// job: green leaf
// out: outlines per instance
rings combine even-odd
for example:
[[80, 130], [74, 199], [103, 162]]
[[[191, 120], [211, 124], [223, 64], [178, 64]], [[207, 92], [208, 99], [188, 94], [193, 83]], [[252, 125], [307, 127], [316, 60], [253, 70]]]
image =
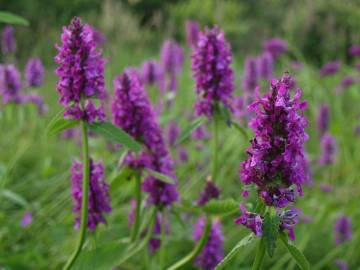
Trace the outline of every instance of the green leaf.
[[58, 134], [67, 129], [74, 127], [80, 123], [79, 121], [72, 120], [68, 119], [60, 118], [62, 119], [58, 119], [46, 128], [46, 136], [49, 137], [54, 136]]
[[245, 128], [241, 127], [237, 122], [233, 121], [231, 123], [234, 128], [240, 132], [243, 137], [247, 140], [249, 139], [249, 137]]
[[196, 119], [192, 122], [186, 127], [185, 127], [179, 137], [175, 143], [175, 145], [178, 145], [185, 141], [191, 134], [194, 130], [196, 130], [199, 126], [205, 122], [206, 118], [201, 117]]
[[207, 214], [220, 215], [231, 213], [237, 211], [239, 211], [239, 203], [232, 199], [220, 200], [212, 199], [214, 200], [210, 200], [203, 208], [203, 209]]
[[292, 243], [288, 241], [287, 237], [284, 233], [280, 233], [280, 238], [283, 243], [284, 244], [291, 255], [296, 262], [299, 267], [303, 270], [308, 270], [310, 269], [310, 265], [303, 253]]
[[0, 22], [8, 24], [16, 24], [28, 26], [29, 24], [29, 22], [25, 19], [24, 18], [9, 12], [1, 11], [0, 12]]
[[147, 168], [146, 171], [148, 174], [158, 179], [159, 180], [168, 184], [174, 184], [176, 183], [175, 180], [166, 175], [161, 173]]
[[139, 143], [123, 130], [120, 128], [108, 122], [104, 122], [102, 123], [96, 123], [90, 124], [88, 125], [91, 131], [103, 136], [108, 139], [114, 142], [122, 145], [134, 151], [140, 151], [142, 148], [141, 144]]
[[246, 246], [253, 242], [253, 241], [255, 238], [254, 234], [251, 233], [238, 242], [230, 252], [225, 256], [223, 260], [219, 262], [219, 263], [215, 268], [215, 270], [219, 270], [224, 268], [230, 261], [240, 250], [241, 248]]
[[128, 180], [129, 180], [134, 176], [135, 172], [134, 170], [129, 167], [125, 166], [119, 173], [119, 174], [114, 177], [110, 183], [110, 190], [113, 191], [115, 190]]
[[265, 244], [266, 250], [269, 256], [271, 257], [275, 254], [274, 253], [279, 232], [280, 218], [279, 216], [275, 214], [276, 215], [271, 216], [270, 213], [266, 213], [264, 218], [263, 229], [263, 236], [265, 240]]
[[24, 207], [28, 207], [29, 205], [29, 203], [20, 195], [10, 190], [5, 189], [1, 191], [0, 195], [4, 197], [5, 198], [9, 199], [11, 201]]

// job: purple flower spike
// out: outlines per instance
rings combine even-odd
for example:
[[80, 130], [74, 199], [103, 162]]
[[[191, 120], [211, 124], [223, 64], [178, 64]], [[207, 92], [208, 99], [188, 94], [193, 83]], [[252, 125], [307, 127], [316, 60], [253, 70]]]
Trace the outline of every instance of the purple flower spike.
[[263, 220], [261, 216], [255, 213], [250, 212], [246, 210], [245, 206], [241, 203], [240, 208], [242, 214], [239, 218], [235, 220], [235, 224], [242, 225], [251, 230], [255, 235], [259, 237], [262, 236], [262, 228]]
[[326, 133], [322, 136], [321, 141], [321, 156], [319, 160], [318, 159], [318, 164], [322, 166], [326, 165], [330, 165], [334, 164], [336, 160], [337, 148], [336, 139], [328, 133]]
[[342, 80], [340, 84], [337, 86], [336, 91], [338, 93], [339, 93], [348, 88], [354, 84], [358, 81], [356, 77], [350, 76], [345, 76]]
[[280, 229], [283, 230], [287, 230], [289, 235], [290, 240], [294, 241], [295, 239], [294, 229], [295, 225], [299, 223], [298, 217], [301, 213], [302, 212], [298, 209], [292, 209], [284, 211], [279, 215], [280, 219]]
[[149, 61], [144, 62], [141, 68], [141, 76], [142, 80], [145, 85], [152, 85], [156, 84], [163, 93], [165, 90], [165, 76], [163, 68], [157, 61], [153, 60], [149, 60]]
[[[65, 115], [71, 118], [76, 119], [82, 118], [87, 121], [94, 120], [103, 121], [103, 109], [96, 109], [94, 105], [87, 99], [96, 98], [102, 100], [106, 99], [106, 94], [104, 82], [104, 66], [105, 62], [102, 56], [101, 52], [97, 51], [93, 35], [93, 29], [88, 24], [82, 24], [79, 18], [75, 17], [69, 26], [63, 28], [63, 32], [61, 36], [62, 46], [56, 45], [59, 54], [55, 58], [56, 63], [60, 66], [55, 70], [60, 79], [57, 84], [57, 89], [60, 95], [60, 103], [66, 107]], [[83, 99], [88, 100], [87, 106], [83, 107], [81, 105]]]
[[19, 72], [14, 65], [1, 65], [0, 68], [0, 93], [2, 96], [3, 103], [6, 104], [11, 102], [18, 103], [22, 103], [24, 100], [21, 91], [22, 86]]
[[352, 45], [349, 49], [349, 55], [352, 56], [360, 56], [360, 45]]
[[[100, 223], [107, 224], [104, 216], [105, 213], [110, 213], [112, 209], [110, 205], [109, 188], [108, 184], [104, 180], [104, 166], [100, 163], [96, 163], [90, 158], [90, 186], [89, 191], [88, 214], [88, 225], [89, 230], [95, 230], [98, 224]], [[71, 170], [72, 175], [71, 178], [71, 187], [74, 206], [73, 211], [76, 216], [75, 220], [76, 224], [75, 227], [77, 230], [80, 226], [80, 216], [82, 205], [82, 180], [83, 182], [82, 164], [74, 160]]]
[[255, 90], [258, 85], [258, 72], [257, 63], [256, 59], [251, 57], [247, 57], [245, 61], [244, 71], [242, 79], [242, 88], [243, 90], [250, 99], [253, 95]]
[[187, 42], [189, 47], [195, 48], [197, 45], [199, 38], [200, 27], [198, 23], [199, 22], [189, 20], [187, 21], [186, 22], [186, 36]]
[[285, 40], [278, 38], [274, 38], [267, 40], [263, 43], [263, 47], [264, 51], [269, 52], [273, 57], [273, 59], [276, 59], [283, 54], [288, 51], [288, 44]]
[[[128, 165], [134, 168], [148, 168], [166, 175], [174, 179], [176, 178], [174, 173], [173, 162], [164, 141], [161, 129], [156, 119], [156, 116], [151, 106], [147, 95], [137, 73], [132, 71], [126, 71], [114, 80], [115, 93], [112, 105], [112, 112], [114, 124], [122, 128], [135, 139], [143, 143], [147, 149], [143, 151], [136, 157], [133, 153], [129, 153], [125, 161]], [[149, 193], [148, 202], [161, 207], [170, 205], [179, 198], [176, 189], [176, 185], [168, 184], [159, 180], [152, 176], [148, 176], [145, 180], [142, 187], [143, 191]]]
[[21, 226], [24, 228], [30, 226], [31, 222], [32, 224], [33, 218], [32, 213], [30, 212], [25, 212], [21, 220]]
[[232, 93], [234, 89], [233, 80], [233, 71], [231, 67], [232, 59], [232, 55], [230, 45], [225, 39], [224, 32], [216, 26], [211, 29], [205, 28], [205, 31], [200, 33], [198, 45], [194, 50], [192, 57], [192, 65], [193, 75], [196, 82], [196, 91], [198, 98], [195, 107], [197, 116], [204, 115], [208, 117], [212, 117], [216, 103], [220, 102], [230, 109], [231, 109], [231, 105]]
[[[273, 80], [271, 84], [272, 91], [266, 94], [262, 97], [258, 95], [254, 103], [249, 106], [249, 112], [255, 111], [255, 117], [249, 122], [249, 126], [255, 133], [255, 137], [251, 142], [251, 147], [247, 148], [248, 158], [246, 161], [241, 163], [242, 168], [240, 172], [241, 180], [245, 185], [254, 184], [257, 186], [259, 196], [262, 198], [266, 205], [282, 208], [294, 201], [296, 197], [296, 193], [302, 194], [302, 185], [308, 181], [308, 171], [306, 157], [304, 151], [304, 142], [309, 138], [304, 129], [307, 125], [307, 120], [304, 115], [304, 111], [306, 107], [306, 102], [300, 100], [301, 94], [301, 90], [298, 88], [293, 98], [290, 94], [291, 87], [293, 87], [291, 78], [287, 73], [279, 80]], [[298, 187], [295, 192], [294, 186]]]
[[219, 198], [220, 194], [220, 189], [216, 186], [214, 182], [210, 180], [207, 180], [206, 183], [204, 190], [200, 195], [198, 200], [197, 203], [197, 204], [201, 206], [204, 205], [212, 199], [216, 199]]
[[337, 60], [328, 63], [323, 66], [320, 71], [320, 75], [323, 77], [333, 75], [337, 73], [341, 66], [341, 62]]
[[268, 52], [263, 52], [257, 59], [257, 63], [258, 73], [261, 79], [268, 81], [270, 81], [272, 78], [273, 80], [273, 72], [274, 66], [272, 54]]
[[4, 27], [2, 34], [2, 43], [1, 41], [2, 53], [5, 55], [10, 54], [14, 54], [16, 51], [16, 41], [14, 35], [14, 29], [12, 26], [8, 25]]
[[352, 239], [352, 225], [351, 218], [344, 215], [340, 215], [336, 221], [334, 228], [334, 235], [336, 243], [337, 244], [341, 244]]
[[[224, 237], [222, 232], [222, 228], [221, 224], [219, 220], [215, 220], [212, 224], [208, 240], [205, 245], [201, 253], [196, 257], [195, 261], [195, 265], [202, 269], [206, 270], [210, 270], [214, 269], [217, 264], [223, 259], [224, 255]], [[202, 235], [205, 225], [205, 218], [200, 218], [194, 226], [193, 237], [194, 241], [199, 241]]]
[[326, 132], [328, 131], [329, 125], [329, 108], [327, 104], [322, 104], [320, 107], [319, 116], [318, 114], [317, 124], [318, 132], [320, 137]]
[[340, 270], [347, 270], [349, 269], [348, 266], [347, 262], [343, 260], [339, 259], [338, 258], [335, 262], [335, 264], [338, 268]]
[[25, 76], [27, 83], [29, 87], [38, 87], [42, 86], [44, 77], [44, 68], [42, 63], [40, 59], [38, 58], [31, 58], [27, 63], [25, 69]]

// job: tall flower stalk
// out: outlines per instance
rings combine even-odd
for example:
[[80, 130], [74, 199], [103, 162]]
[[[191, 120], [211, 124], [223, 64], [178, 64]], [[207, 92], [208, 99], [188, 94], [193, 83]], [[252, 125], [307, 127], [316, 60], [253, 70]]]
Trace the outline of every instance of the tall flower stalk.
[[81, 251], [86, 235], [87, 227], [93, 229], [92, 224], [89, 225], [88, 219], [89, 205], [89, 188], [91, 185], [90, 180], [90, 164], [87, 123], [98, 121], [104, 121], [105, 117], [103, 106], [96, 108], [95, 104], [90, 100], [95, 97], [101, 101], [105, 98], [104, 75], [104, 62], [101, 52], [97, 51], [93, 36], [92, 28], [88, 24], [83, 24], [79, 18], [75, 17], [71, 22], [69, 26], [63, 28], [63, 32], [61, 36], [62, 44], [57, 46], [58, 54], [55, 58], [56, 63], [60, 66], [56, 69], [56, 73], [60, 79], [57, 84], [57, 89], [60, 95], [60, 102], [65, 108], [64, 116], [73, 120], [77, 120], [81, 122], [82, 136], [82, 173], [81, 204], [80, 231], [77, 245], [74, 252], [65, 265], [64, 269], [71, 269]]

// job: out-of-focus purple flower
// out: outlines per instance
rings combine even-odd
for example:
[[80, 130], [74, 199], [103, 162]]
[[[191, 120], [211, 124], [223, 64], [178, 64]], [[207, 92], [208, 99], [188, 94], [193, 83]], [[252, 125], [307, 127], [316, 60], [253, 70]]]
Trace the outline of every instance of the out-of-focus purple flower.
[[75, 128], [69, 128], [71, 129], [67, 129], [61, 134], [61, 138], [65, 139], [69, 139], [77, 137], [81, 136], [80, 135], [79, 130]]
[[330, 165], [334, 164], [336, 160], [337, 148], [336, 139], [328, 133], [326, 133], [322, 136], [321, 141], [321, 156], [318, 161], [318, 164], [323, 166], [326, 165]]
[[283, 54], [288, 51], [288, 44], [285, 40], [278, 38], [271, 38], [273, 39], [266, 40], [263, 44], [263, 50], [268, 52], [272, 55], [274, 59], [276, 59]]
[[284, 211], [279, 214], [280, 220], [280, 229], [283, 230], [287, 230], [289, 235], [290, 240], [294, 241], [295, 240], [295, 236], [294, 229], [295, 225], [299, 223], [298, 217], [301, 212], [299, 209], [296, 209], [295, 208], [288, 210]]
[[334, 228], [334, 235], [336, 243], [336, 244], [340, 244], [350, 240], [352, 239], [352, 225], [351, 218], [344, 215], [340, 215], [336, 221]]
[[[56, 45], [59, 54], [55, 58], [56, 63], [60, 66], [55, 70], [60, 79], [57, 84], [57, 89], [60, 95], [60, 103], [66, 107], [64, 115], [77, 120], [82, 119], [92, 122], [96, 120], [100, 121], [104, 120], [104, 108], [97, 109], [94, 104], [88, 99], [95, 98], [102, 100], [106, 99], [106, 94], [104, 82], [104, 66], [105, 62], [102, 56], [101, 52], [97, 51], [93, 36], [93, 32], [92, 27], [86, 24], [82, 24], [79, 18], [75, 17], [69, 26], [63, 28], [63, 32], [61, 36], [62, 46]], [[82, 108], [82, 100], [86, 100], [87, 104]]]
[[[217, 264], [223, 259], [224, 255], [224, 237], [222, 232], [222, 228], [220, 220], [214, 220], [212, 223], [208, 239], [203, 249], [200, 254], [196, 257], [195, 261], [195, 265], [202, 269], [206, 270], [210, 270], [214, 269]], [[194, 241], [199, 241], [203, 233], [205, 225], [205, 218], [200, 218], [194, 226], [193, 237]]]
[[42, 96], [39, 95], [34, 93], [32, 93], [25, 96], [26, 103], [27, 102], [29, 102], [35, 104], [37, 108], [40, 115], [44, 115], [48, 110], [48, 106], [45, 104], [43, 99]]
[[157, 61], [153, 60], [148, 60], [143, 63], [141, 67], [141, 72], [140, 70], [142, 81], [147, 85], [152, 85], [156, 84], [163, 93], [165, 90], [165, 76], [163, 68]]
[[299, 69], [300, 71], [303, 67], [304, 66], [302, 62], [298, 61], [291, 61], [290, 64], [291, 68], [298, 71]]
[[326, 131], [327, 133], [329, 126], [329, 106], [326, 104], [322, 104], [320, 107], [320, 109], [317, 120], [317, 127], [320, 138]]
[[260, 78], [264, 80], [271, 81], [269, 80], [273, 79], [273, 72], [274, 66], [272, 54], [268, 52], [264, 52], [259, 56], [257, 58], [257, 67], [258, 71], [257, 72]]
[[360, 56], [360, 45], [353, 45], [349, 48], [349, 52], [348, 50], [350, 56]]
[[209, 132], [207, 130], [205, 125], [201, 125], [193, 131], [191, 135], [192, 139], [197, 140], [205, 140], [210, 138], [211, 136]]
[[[132, 153], [127, 154], [125, 161], [129, 166], [136, 168], [147, 168], [162, 173], [174, 179], [176, 179], [173, 166], [173, 161], [166, 147], [163, 137], [161, 129], [156, 119], [156, 116], [151, 106], [147, 95], [137, 73], [129, 71], [125, 71], [124, 73], [115, 79], [114, 84], [115, 92], [112, 104], [112, 112], [114, 124], [122, 128], [135, 139], [142, 142], [147, 148], [136, 156]], [[159, 180], [152, 176], [147, 176], [142, 187], [143, 191], [149, 193], [148, 202], [156, 205], [159, 207], [168, 206], [178, 199], [178, 194], [176, 190], [176, 185], [169, 184]]]
[[241, 120], [246, 114], [245, 101], [243, 97], [239, 96], [233, 98], [233, 106], [234, 114], [235, 118]]
[[[309, 138], [304, 129], [307, 125], [307, 120], [304, 115], [304, 111], [306, 107], [306, 102], [300, 100], [301, 94], [301, 90], [297, 89], [293, 99], [290, 94], [291, 86], [291, 80], [290, 75], [286, 74], [279, 80], [272, 80], [271, 85], [272, 91], [261, 97], [257, 92], [256, 101], [249, 106], [249, 112], [255, 111], [256, 116], [250, 121], [249, 126], [255, 133], [255, 137], [251, 142], [251, 147], [247, 148], [248, 158], [246, 161], [241, 163], [242, 168], [240, 172], [241, 180], [245, 185], [256, 184], [259, 195], [267, 205], [281, 208], [296, 200], [296, 193], [302, 194], [302, 186], [307, 180], [307, 176], [306, 159], [304, 151], [304, 142]], [[298, 187], [295, 192], [294, 186]]]
[[206, 183], [205, 187], [203, 191], [200, 195], [197, 201], [197, 204], [201, 206], [204, 205], [212, 199], [216, 199], [219, 198], [220, 194], [220, 189], [216, 186], [214, 182], [210, 180], [207, 180]]
[[176, 122], [174, 121], [173, 121], [169, 123], [168, 128], [168, 142], [170, 146], [174, 146], [177, 139], [180, 133], [180, 129]]
[[177, 76], [178, 74], [181, 70], [183, 65], [184, 59], [184, 54], [183, 50], [180, 46], [179, 44], [172, 40], [166, 40], [163, 44], [163, 45], [161, 49], [161, 63], [164, 70], [168, 77], [167, 89], [170, 91], [176, 91], [177, 87]]
[[257, 236], [262, 236], [262, 228], [263, 220], [261, 216], [255, 213], [254, 213], [247, 211], [247, 210], [243, 204], [240, 205], [241, 213], [242, 213], [240, 217], [239, 218], [235, 220], [235, 224], [242, 225], [251, 230]]
[[187, 20], [186, 23], [186, 36], [187, 42], [189, 47], [195, 48], [197, 45], [199, 38], [200, 27], [197, 21]]
[[231, 105], [232, 93], [234, 89], [233, 80], [233, 71], [231, 67], [232, 57], [230, 44], [225, 39], [224, 32], [216, 26], [211, 29], [205, 28], [205, 31], [200, 33], [198, 45], [194, 50], [192, 56], [192, 64], [193, 76], [196, 82], [197, 101], [195, 105], [196, 116], [204, 115], [208, 117], [212, 117], [216, 104], [221, 103], [230, 109], [231, 109]]
[[356, 135], [360, 135], [360, 125], [359, 125], [355, 127], [355, 133]]
[[242, 77], [242, 88], [248, 97], [248, 98], [252, 98], [255, 90], [258, 85], [258, 72], [256, 59], [252, 57], [247, 57], [245, 60], [243, 76]]
[[336, 91], [338, 93], [339, 93], [348, 88], [354, 84], [358, 81], [356, 77], [350, 76], [345, 76], [342, 80], [340, 84], [337, 86]]
[[21, 93], [22, 83], [21, 85], [21, 80], [19, 72], [16, 68], [15, 66], [10, 64], [11, 65], [1, 65], [0, 68], [0, 93], [2, 96], [3, 103], [6, 104], [12, 102], [17, 103], [21, 103], [24, 101]]
[[300, 221], [306, 224], [311, 223], [313, 221], [313, 217], [308, 215], [301, 214], [299, 217]]
[[177, 151], [179, 161], [182, 163], [187, 162], [189, 158], [188, 152], [185, 148], [179, 147]]
[[320, 184], [320, 188], [323, 192], [328, 193], [332, 192], [333, 190], [333, 186], [327, 183], [323, 182], [321, 183]]
[[332, 61], [322, 66], [322, 68], [320, 70], [320, 75], [324, 77], [327, 76], [333, 75], [333, 74], [337, 73], [341, 66], [341, 62], [338, 60], [334, 60], [336, 61]]
[[[107, 224], [104, 216], [105, 213], [110, 213], [112, 209], [110, 205], [109, 188], [108, 184], [104, 181], [104, 166], [100, 163], [96, 163], [90, 158], [90, 184], [89, 191], [88, 214], [88, 220], [87, 227], [91, 230], [95, 230], [98, 224], [100, 223]], [[80, 162], [74, 161], [71, 170], [72, 175], [71, 178], [71, 186], [73, 201], [74, 205], [73, 210], [76, 216], [75, 221], [75, 228], [79, 229], [80, 223], [80, 214], [82, 206], [82, 182], [83, 180], [82, 165]]]
[[30, 58], [27, 63], [25, 69], [25, 76], [27, 83], [29, 87], [38, 87], [42, 86], [44, 77], [44, 68], [42, 63], [40, 59], [38, 58]]
[[96, 45], [97, 46], [101, 46], [105, 44], [106, 42], [106, 38], [102, 32], [98, 30], [93, 27], [92, 26], [93, 35], [93, 39]]
[[14, 54], [16, 51], [16, 40], [14, 36], [14, 29], [12, 26], [8, 25], [4, 27], [2, 34], [2, 43], [1, 41], [2, 53], [5, 55], [10, 54]]
[[25, 212], [21, 220], [21, 225], [23, 228], [27, 227], [32, 223], [33, 219], [32, 213], [30, 212]]
[[[157, 212], [156, 217], [155, 223], [154, 225], [153, 236], [156, 236], [150, 239], [149, 242], [148, 246], [151, 254], [153, 254], [157, 250], [159, 249], [161, 245], [161, 241], [160, 236], [162, 232], [162, 229], [165, 229], [165, 233], [169, 233], [169, 224], [164, 220], [164, 216], [160, 213], [162, 212]], [[164, 225], [164, 221], [165, 223], [165, 228]]]
[[347, 262], [343, 260], [339, 259], [338, 258], [335, 262], [335, 264], [338, 268], [340, 270], [347, 270], [349, 269], [348, 266]]

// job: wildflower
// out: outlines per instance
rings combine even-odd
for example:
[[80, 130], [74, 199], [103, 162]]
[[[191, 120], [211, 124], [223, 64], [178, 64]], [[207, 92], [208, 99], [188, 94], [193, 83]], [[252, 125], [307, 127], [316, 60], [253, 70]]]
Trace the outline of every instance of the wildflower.
[[[91, 230], [95, 230], [98, 224], [100, 223], [107, 224], [104, 216], [105, 213], [110, 213], [112, 209], [110, 205], [109, 188], [108, 184], [104, 181], [104, 166], [100, 163], [96, 163], [90, 158], [90, 184], [89, 193], [88, 216], [88, 220], [87, 227]], [[72, 175], [71, 178], [71, 187], [74, 206], [73, 211], [76, 216], [75, 221], [76, 223], [75, 228], [79, 229], [80, 225], [80, 215], [82, 204], [82, 180], [83, 182], [82, 164], [74, 160], [71, 170]]]
[[335, 264], [338, 268], [340, 270], [347, 270], [349, 269], [348, 266], [347, 262], [343, 260], [339, 259], [338, 258], [335, 262]]
[[271, 38], [273, 39], [266, 40], [263, 44], [263, 50], [270, 53], [272, 55], [273, 59], [276, 59], [288, 50], [288, 44], [286, 41], [279, 38]]
[[257, 94], [257, 100], [249, 106], [250, 112], [254, 111], [257, 115], [250, 121], [249, 125], [255, 133], [255, 137], [251, 142], [251, 147], [248, 148], [247, 152], [249, 156], [247, 160], [241, 163], [242, 167], [240, 174], [242, 182], [246, 185], [252, 184], [256, 184], [259, 196], [262, 198], [266, 205], [282, 208], [294, 201], [296, 197], [296, 193], [293, 186], [297, 187], [297, 193], [302, 194], [302, 184], [307, 181], [307, 173], [304, 149], [304, 142], [309, 138], [304, 129], [307, 125], [307, 121], [304, 115], [304, 111], [306, 107], [306, 102], [300, 102], [301, 92], [299, 88], [292, 99], [290, 95], [290, 90], [292, 86], [291, 78], [287, 73], [279, 80], [272, 80], [271, 85], [272, 91], [261, 97]]
[[21, 225], [23, 228], [27, 227], [32, 223], [33, 219], [32, 213], [30, 212], [25, 212], [21, 220]]
[[180, 134], [180, 129], [178, 125], [177, 125], [175, 121], [173, 121], [169, 123], [168, 128], [168, 142], [170, 146], [174, 146], [177, 139]]
[[322, 136], [321, 141], [321, 156], [317, 163], [320, 165], [330, 165], [335, 163], [337, 150], [336, 139], [328, 133], [326, 133]]
[[44, 68], [42, 63], [40, 59], [38, 58], [30, 58], [27, 63], [25, 69], [25, 76], [27, 83], [29, 87], [38, 87], [42, 86], [43, 82], [44, 74]]
[[344, 215], [340, 215], [336, 221], [334, 228], [334, 235], [336, 243], [336, 244], [340, 244], [350, 240], [352, 239], [352, 231], [351, 218]]
[[245, 227], [249, 229], [257, 236], [262, 236], [262, 232], [263, 218], [259, 215], [258, 214], [247, 211], [247, 210], [243, 204], [241, 204], [240, 207], [242, 215], [237, 219], [235, 221], [236, 224], [245, 226]]
[[336, 91], [338, 93], [339, 93], [348, 88], [357, 82], [357, 78], [352, 76], [345, 76], [342, 80], [340, 84], [337, 86]]
[[3, 103], [6, 104], [12, 102], [17, 103], [21, 103], [24, 101], [23, 96], [21, 92], [22, 85], [20, 75], [18, 71], [14, 65], [10, 64], [11, 65], [1, 65], [0, 68], [0, 92], [2, 95]]
[[288, 210], [286, 210], [279, 214], [280, 220], [280, 229], [283, 230], [287, 230], [289, 235], [290, 240], [294, 241], [295, 240], [295, 236], [294, 229], [295, 225], [299, 222], [298, 217], [301, 212], [299, 209], [293, 209], [295, 208]]
[[231, 110], [230, 102], [234, 88], [233, 81], [233, 71], [230, 66], [232, 62], [232, 57], [230, 45], [225, 39], [224, 33], [216, 26], [211, 29], [205, 28], [205, 31], [200, 33], [198, 45], [194, 50], [192, 57], [192, 67], [194, 79], [196, 80], [196, 91], [198, 98], [195, 107], [196, 113], [198, 116], [203, 115], [211, 117], [218, 102], [223, 104]]
[[352, 45], [349, 49], [349, 55], [352, 56], [360, 56], [360, 45]]
[[322, 104], [320, 107], [320, 109], [317, 121], [317, 125], [319, 136], [321, 136], [326, 132], [328, 131], [329, 125], [329, 108], [327, 104]]
[[273, 77], [273, 68], [274, 63], [273, 62], [273, 58], [270, 52], [263, 52], [257, 59], [257, 66], [258, 70], [257, 72], [260, 78], [267, 81], [271, 80]]
[[[196, 257], [195, 261], [195, 265], [202, 269], [207, 270], [214, 269], [217, 264], [223, 259], [224, 255], [224, 237], [222, 232], [222, 228], [220, 220], [214, 220], [212, 223], [208, 239], [203, 249], [200, 254]], [[199, 241], [202, 236], [205, 225], [205, 218], [200, 218], [194, 226], [193, 237], [194, 241]]]
[[82, 24], [79, 18], [75, 17], [69, 26], [63, 28], [63, 32], [61, 38], [62, 42], [62, 46], [56, 45], [59, 54], [55, 58], [56, 63], [60, 66], [55, 70], [60, 79], [57, 84], [57, 89], [60, 94], [60, 104], [64, 105], [66, 109], [64, 115], [74, 119], [83, 119], [86, 121], [104, 121], [104, 106], [96, 108], [94, 103], [89, 99], [96, 98], [103, 102], [106, 96], [104, 81], [104, 62], [101, 52], [97, 51], [93, 36], [93, 30], [88, 24]]
[[150, 60], [143, 63], [140, 71], [142, 80], [144, 84], [148, 85], [152, 85], [156, 84], [162, 92], [165, 91], [165, 76], [163, 68], [157, 61], [153, 60]]
[[199, 35], [200, 29], [198, 22], [189, 20], [187, 21], [186, 22], [186, 35], [188, 46], [194, 48], [196, 47], [199, 39]]
[[258, 86], [258, 72], [256, 59], [251, 57], [246, 57], [245, 62], [244, 71], [242, 79], [242, 88], [245, 93], [249, 96], [252, 97], [256, 87]]
[[9, 54], [13, 54], [16, 52], [17, 44], [16, 46], [16, 41], [14, 35], [14, 29], [12, 26], [8, 25], [4, 27], [2, 34], [2, 43], [1, 41], [2, 53], [5, 55]]
[[324, 77], [327, 76], [333, 75], [338, 72], [339, 68], [340, 70], [341, 62], [337, 60], [335, 61], [333, 61], [326, 64], [320, 69], [320, 75]]
[[219, 198], [220, 194], [220, 189], [216, 186], [214, 182], [209, 179], [206, 182], [206, 184], [204, 190], [200, 195], [200, 196], [197, 202], [198, 205], [204, 205], [212, 199], [217, 198]]

